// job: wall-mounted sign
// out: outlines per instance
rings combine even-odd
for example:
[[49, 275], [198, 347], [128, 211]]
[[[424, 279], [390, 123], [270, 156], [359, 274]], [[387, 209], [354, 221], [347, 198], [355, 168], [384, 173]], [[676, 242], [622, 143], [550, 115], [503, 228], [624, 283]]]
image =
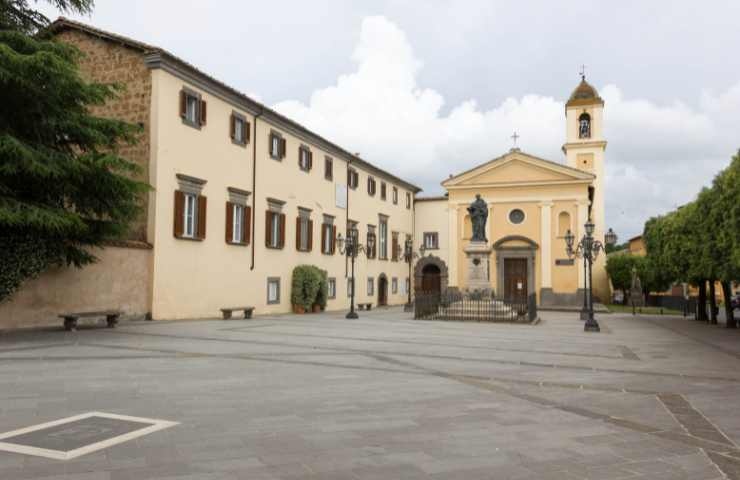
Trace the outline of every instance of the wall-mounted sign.
[[556, 259], [555, 264], [558, 266], [569, 266], [574, 265], [574, 260], [572, 259]]
[[335, 184], [335, 205], [337, 208], [346, 209], [347, 207], [347, 185], [343, 184]]

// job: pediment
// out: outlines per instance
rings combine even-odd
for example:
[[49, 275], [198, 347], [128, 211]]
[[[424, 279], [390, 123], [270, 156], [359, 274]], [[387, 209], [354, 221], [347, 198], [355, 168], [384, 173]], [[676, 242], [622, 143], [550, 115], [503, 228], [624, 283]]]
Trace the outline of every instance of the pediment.
[[505, 155], [497, 158], [449, 179], [441, 184], [446, 187], [486, 186], [525, 184], [545, 184], [576, 183], [589, 182], [595, 177], [591, 174], [554, 162], [546, 160], [518, 151], [512, 151]]

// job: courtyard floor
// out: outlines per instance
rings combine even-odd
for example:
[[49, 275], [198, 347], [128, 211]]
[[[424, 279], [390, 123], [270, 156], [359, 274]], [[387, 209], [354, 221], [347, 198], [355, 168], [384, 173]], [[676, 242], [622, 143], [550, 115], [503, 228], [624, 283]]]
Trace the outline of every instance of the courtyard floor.
[[[740, 333], [678, 317], [599, 315], [602, 333], [584, 333], [576, 313], [543, 312], [539, 325], [491, 324], [415, 321], [396, 308], [360, 313], [360, 320], [345, 320], [342, 313], [265, 317], [249, 320], [122, 323], [117, 329], [85, 328], [73, 333], [55, 329], [5, 333], [0, 339], [0, 434], [89, 412], [149, 418], [178, 424], [67, 461], [0, 450], [0, 479], [140, 480], [149, 479], [685, 479], [740, 479]], [[96, 428], [93, 437], [134, 428], [124, 422], [114, 428], [94, 422], [66, 431], [67, 438], [84, 445], [85, 428]], [[57, 441], [42, 431], [26, 435], [28, 443]]]

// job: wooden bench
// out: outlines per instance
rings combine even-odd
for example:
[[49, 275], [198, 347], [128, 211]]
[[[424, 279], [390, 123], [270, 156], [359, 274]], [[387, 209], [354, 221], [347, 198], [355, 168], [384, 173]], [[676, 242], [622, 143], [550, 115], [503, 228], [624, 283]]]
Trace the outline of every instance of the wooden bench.
[[107, 328], [115, 328], [115, 326], [118, 322], [118, 318], [122, 312], [117, 310], [107, 310], [103, 311], [93, 311], [85, 312], [63, 313], [58, 316], [64, 320], [64, 328], [68, 331], [74, 331], [77, 327], [77, 322], [79, 318], [106, 317]]
[[358, 303], [358, 308], [359, 310], [363, 310], [363, 309], [368, 311], [371, 310], [372, 306], [372, 303]]
[[232, 313], [235, 311], [244, 311], [244, 319], [251, 319], [254, 308], [253, 306], [241, 306], [243, 307], [238, 307], [222, 308], [220, 309], [222, 313], [224, 320], [232, 318]]

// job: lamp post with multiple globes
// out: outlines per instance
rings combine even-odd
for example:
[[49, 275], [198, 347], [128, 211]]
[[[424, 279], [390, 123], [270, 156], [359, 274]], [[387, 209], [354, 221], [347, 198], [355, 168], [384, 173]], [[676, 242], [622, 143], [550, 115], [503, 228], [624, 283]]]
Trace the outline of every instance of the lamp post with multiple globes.
[[584, 226], [585, 230], [585, 234], [574, 249], [575, 236], [569, 229], [565, 235], [566, 247], [566, 252], [569, 258], [583, 258], [584, 264], [585, 281], [587, 282], [586, 289], [584, 293], [584, 310], [586, 318], [586, 322], [584, 326], [584, 331], [590, 331], [599, 332], [600, 328], [598, 322], [594, 319], [593, 302], [592, 279], [592, 265], [601, 250], [606, 254], [606, 246], [610, 246], [616, 244], [617, 236], [610, 227], [608, 231], [605, 235], [604, 242], [594, 239], [593, 234], [595, 226], [590, 218]]
[[357, 319], [358, 315], [355, 310], [355, 277], [354, 273], [355, 267], [355, 258], [361, 253], [367, 254], [372, 251], [374, 244], [374, 237], [369, 235], [367, 246], [361, 245], [359, 241], [359, 233], [357, 229], [353, 227], [347, 233], [346, 240], [342, 237], [341, 233], [337, 236], [336, 241], [337, 246], [341, 254], [347, 256], [351, 261], [351, 290], [350, 295], [351, 301], [350, 310], [345, 317], [348, 319]]
[[412, 280], [412, 265], [414, 259], [423, 257], [426, 249], [422, 243], [418, 254], [413, 251], [413, 241], [410, 237], [406, 239], [404, 247], [404, 259], [408, 266], [409, 269], [407, 290], [408, 298], [406, 305], [404, 307], [404, 311], [409, 311], [413, 310], [411, 290]]

